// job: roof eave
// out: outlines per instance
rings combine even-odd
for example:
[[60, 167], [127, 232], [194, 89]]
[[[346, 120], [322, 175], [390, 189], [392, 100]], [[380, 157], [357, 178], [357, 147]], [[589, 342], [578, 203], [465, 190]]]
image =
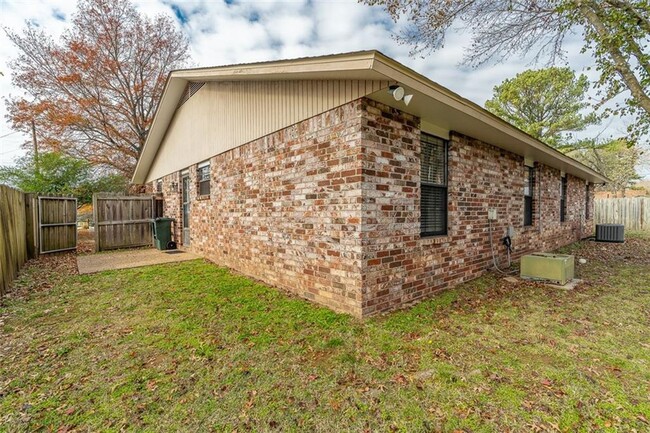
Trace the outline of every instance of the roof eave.
[[206, 68], [175, 70], [168, 75], [164, 90], [132, 179], [132, 183], [145, 183], [157, 152], [176, 110], [177, 104], [187, 83], [191, 81], [210, 81], [282, 79], [326, 79], [337, 75], [355, 73], [370, 77], [374, 75], [403, 84], [472, 117], [512, 138], [545, 154], [560, 165], [564, 164], [598, 183], [605, 183], [609, 180], [595, 171], [534, 138], [476, 104], [466, 99], [376, 50], [308, 58]]
[[262, 79], [269, 76], [281, 75], [289, 79], [296, 79], [296, 76], [305, 76], [311, 74], [321, 74], [325, 76], [329, 73], [372, 69], [372, 61], [378, 53], [377, 51], [362, 51], [351, 53], [339, 54], [330, 56], [310, 57], [297, 59], [235, 65], [191, 69], [177, 70], [172, 73], [174, 77], [183, 78], [189, 81], [210, 81], [231, 80]]
[[135, 184], [141, 184], [145, 182], [156, 154], [172, 119], [178, 103], [187, 82], [194, 81], [210, 81], [256, 79], [270, 79], [281, 75], [285, 79], [296, 79], [300, 76], [311, 79], [316, 79], [320, 74], [325, 78], [328, 74], [341, 73], [353, 71], [368, 71], [372, 69], [373, 60], [378, 53], [377, 51], [362, 51], [358, 52], [299, 59], [205, 68], [175, 70], [169, 73], [165, 85], [162, 95], [131, 180]]
[[383, 74], [387, 79], [397, 81], [469, 114], [473, 117], [487, 124], [497, 128], [503, 132], [525, 144], [532, 147], [582, 171], [591, 178], [598, 179], [598, 183], [604, 184], [610, 181], [606, 177], [576, 160], [564, 154], [531, 136], [473, 102], [455, 93], [381, 53], [377, 52], [373, 69]]

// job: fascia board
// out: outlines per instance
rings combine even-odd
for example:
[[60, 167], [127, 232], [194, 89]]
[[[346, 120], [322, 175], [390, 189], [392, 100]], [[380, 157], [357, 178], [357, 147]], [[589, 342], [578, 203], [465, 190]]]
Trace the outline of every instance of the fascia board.
[[584, 175], [597, 179], [602, 183], [609, 182], [607, 178], [581, 163], [548, 146], [474, 103], [445, 88], [416, 72], [385, 56], [378, 52], [373, 65], [374, 70], [382, 74], [390, 81], [398, 82], [437, 100], [446, 105], [470, 116], [489, 126], [498, 130], [519, 141], [525, 146], [529, 146], [558, 162], [558, 167], [563, 164], [571, 166]]

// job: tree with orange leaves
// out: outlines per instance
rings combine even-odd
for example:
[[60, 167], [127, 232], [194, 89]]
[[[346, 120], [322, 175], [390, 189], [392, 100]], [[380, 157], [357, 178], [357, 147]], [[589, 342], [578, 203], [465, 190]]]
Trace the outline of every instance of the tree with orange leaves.
[[142, 16], [128, 0], [80, 0], [70, 27], [57, 42], [30, 22], [21, 34], [4, 29], [9, 38], [21, 52], [10, 64], [13, 84], [25, 91], [26, 97], [8, 99], [8, 116], [15, 129], [31, 131], [31, 122], [35, 121], [40, 146], [86, 160], [93, 164], [113, 169], [127, 177], [131, 176], [147, 135], [169, 71], [184, 66], [189, 58], [187, 40], [170, 18], [161, 15], [151, 19]]

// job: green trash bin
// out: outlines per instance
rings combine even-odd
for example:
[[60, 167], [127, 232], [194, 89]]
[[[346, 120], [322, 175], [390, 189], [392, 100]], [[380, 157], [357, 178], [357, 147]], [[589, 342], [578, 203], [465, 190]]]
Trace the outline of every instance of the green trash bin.
[[162, 218], [157, 218], [152, 221], [153, 229], [154, 243], [156, 248], [160, 250], [175, 249], [175, 243], [171, 240], [172, 234], [172, 224], [175, 220], [172, 218], [168, 218], [160, 217]]

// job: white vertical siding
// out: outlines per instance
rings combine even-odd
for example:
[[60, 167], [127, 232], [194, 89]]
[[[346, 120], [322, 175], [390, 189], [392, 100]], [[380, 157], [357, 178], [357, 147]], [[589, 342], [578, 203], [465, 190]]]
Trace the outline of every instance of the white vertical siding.
[[389, 86], [388, 81], [338, 80], [319, 81], [315, 80], [297, 81], [262, 81], [208, 82], [193, 96], [178, 108], [162, 142], [147, 178], [147, 182], [161, 177], [293, 124]]

